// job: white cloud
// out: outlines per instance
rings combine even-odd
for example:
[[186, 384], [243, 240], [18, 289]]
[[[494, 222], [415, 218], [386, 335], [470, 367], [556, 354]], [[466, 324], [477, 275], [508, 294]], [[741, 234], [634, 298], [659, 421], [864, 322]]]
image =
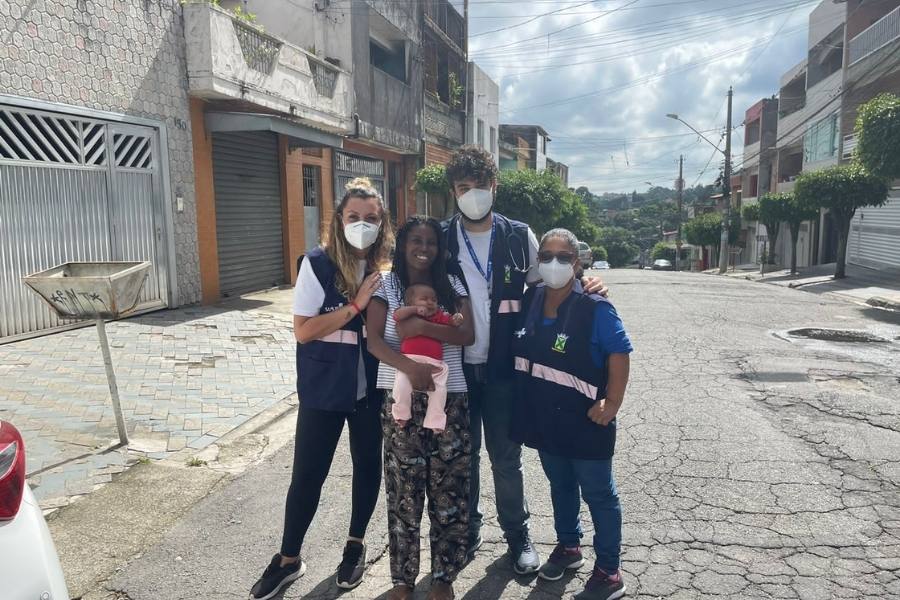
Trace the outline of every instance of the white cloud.
[[[587, 185], [593, 192], [643, 190], [648, 182], [670, 186], [676, 175], [678, 153], [685, 154], [685, 180], [692, 185], [710, 157], [713, 149], [682, 125], [664, 116], [675, 112], [717, 143], [725, 123], [724, 99], [729, 85], [734, 85], [733, 124], [740, 125], [745, 110], [761, 98], [777, 93], [779, 76], [805, 55], [805, 23], [815, 3], [795, 0], [640, 0], [632, 5], [629, 0], [596, 1], [579, 7], [580, 2], [489, 2], [470, 1], [470, 55], [501, 84], [501, 122], [539, 124], [551, 134], [550, 156], [570, 165], [570, 186]], [[565, 7], [568, 14], [555, 14], [507, 30], [480, 36], [476, 34], [521, 23], [535, 15]], [[701, 183], [714, 181], [721, 157], [714, 157]], [[733, 153], [739, 160], [742, 148], [742, 129], [733, 133]], [[620, 6], [621, 11], [594, 18]]]

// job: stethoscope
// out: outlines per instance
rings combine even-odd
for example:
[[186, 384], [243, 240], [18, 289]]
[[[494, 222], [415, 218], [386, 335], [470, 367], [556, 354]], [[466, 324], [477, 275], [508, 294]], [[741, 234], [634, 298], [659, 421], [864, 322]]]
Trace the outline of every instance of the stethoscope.
[[[530, 269], [524, 245], [519, 237], [510, 233], [506, 233], [506, 245], [511, 266], [511, 270], [520, 273], [526, 274]], [[519, 246], [520, 255], [521, 255], [523, 267], [519, 266], [513, 253], [512, 248], [511, 239], [515, 239]]]

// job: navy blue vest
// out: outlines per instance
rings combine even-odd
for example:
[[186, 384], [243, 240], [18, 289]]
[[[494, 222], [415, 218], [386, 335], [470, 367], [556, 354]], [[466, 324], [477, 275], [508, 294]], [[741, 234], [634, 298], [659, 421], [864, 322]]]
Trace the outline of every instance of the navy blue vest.
[[[322, 339], [297, 344], [296, 356], [298, 380], [297, 389], [300, 400], [305, 406], [317, 409], [351, 413], [355, 410], [358, 385], [358, 363], [361, 349], [365, 364], [369, 396], [374, 396], [378, 362], [367, 350], [364, 320], [358, 315], [340, 329]], [[305, 259], [310, 261], [312, 268], [325, 293], [325, 299], [319, 313], [324, 314], [340, 309], [348, 303], [347, 299], [335, 288], [337, 269], [322, 247], [317, 247], [306, 254]]]
[[559, 307], [556, 321], [550, 325], [542, 325], [545, 287], [541, 285], [526, 292], [519, 329], [515, 332], [514, 343], [517, 392], [510, 429], [510, 438], [530, 447], [563, 457], [578, 459], [607, 459], [613, 456], [616, 433], [615, 419], [607, 427], [596, 424], [587, 417], [587, 413], [596, 400], [605, 397], [607, 371], [596, 366], [591, 358], [590, 343], [597, 303], [608, 301], [599, 296], [583, 294], [577, 282], [574, 290]]
[[[489, 381], [510, 380], [514, 374], [514, 365], [512, 348], [513, 332], [517, 323], [526, 286], [526, 275], [531, 262], [527, 225], [494, 213], [497, 230], [494, 242], [490, 330], [487, 374]], [[459, 213], [442, 225], [448, 237], [447, 244], [449, 254], [447, 270], [461, 279], [468, 290], [468, 286], [459, 259], [460, 252], [467, 252], [464, 245], [461, 249], [457, 226], [460, 218]]]

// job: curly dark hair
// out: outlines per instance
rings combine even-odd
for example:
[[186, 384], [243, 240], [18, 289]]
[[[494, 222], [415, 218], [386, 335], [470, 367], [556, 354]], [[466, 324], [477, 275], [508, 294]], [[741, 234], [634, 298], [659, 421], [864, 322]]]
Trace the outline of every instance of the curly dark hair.
[[401, 292], [404, 297], [406, 289], [410, 287], [408, 268], [406, 260], [406, 245], [409, 234], [412, 229], [419, 226], [430, 227], [435, 233], [438, 245], [436, 257], [431, 266], [430, 273], [432, 286], [436, 293], [439, 304], [447, 311], [452, 313], [458, 310], [458, 296], [450, 283], [449, 277], [446, 269], [446, 242], [440, 224], [434, 219], [418, 215], [412, 217], [396, 232], [396, 243], [393, 261], [392, 270], [400, 280], [401, 286]]
[[454, 152], [446, 166], [446, 178], [451, 188], [457, 182], [470, 177], [480, 184], [496, 179], [498, 172], [492, 155], [483, 149], [475, 146], [468, 145], [460, 148]]

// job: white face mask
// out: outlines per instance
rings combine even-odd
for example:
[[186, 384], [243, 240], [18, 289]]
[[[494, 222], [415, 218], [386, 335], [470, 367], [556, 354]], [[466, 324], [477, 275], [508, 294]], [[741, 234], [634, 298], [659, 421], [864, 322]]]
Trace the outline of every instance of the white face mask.
[[369, 248], [376, 240], [378, 236], [380, 228], [380, 224], [374, 224], [363, 221], [344, 224], [344, 234], [346, 239], [350, 245], [357, 249], [362, 250]]
[[491, 209], [493, 201], [493, 192], [489, 189], [474, 188], [469, 190], [457, 198], [457, 204], [461, 212], [469, 219], [474, 221], [478, 221], [485, 217]]
[[559, 289], [566, 286], [570, 282], [574, 276], [574, 268], [572, 264], [563, 264], [559, 262], [557, 258], [553, 258], [551, 262], [547, 263], [539, 263], [538, 268], [538, 272], [545, 284], [552, 289]]

